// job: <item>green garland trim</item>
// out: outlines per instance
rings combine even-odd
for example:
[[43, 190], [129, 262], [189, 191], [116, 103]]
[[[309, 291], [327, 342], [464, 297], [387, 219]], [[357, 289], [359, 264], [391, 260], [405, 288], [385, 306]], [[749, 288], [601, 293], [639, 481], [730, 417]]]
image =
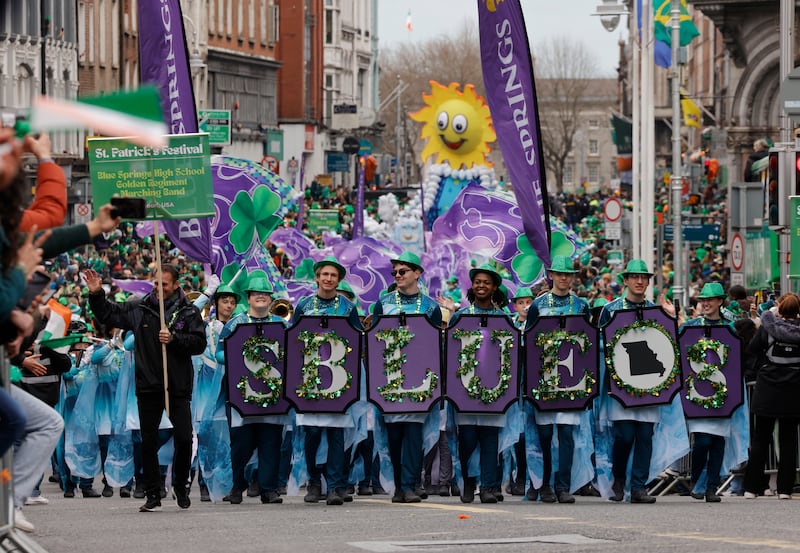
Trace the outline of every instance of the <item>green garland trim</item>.
[[339, 398], [345, 391], [350, 389], [352, 382], [352, 374], [344, 369], [346, 355], [332, 365], [344, 370], [346, 375], [346, 382], [343, 387], [333, 392], [319, 392], [321, 381], [319, 374], [319, 367], [322, 363], [319, 354], [319, 350], [322, 345], [329, 342], [341, 342], [349, 355], [352, 350], [348, 340], [340, 336], [333, 330], [325, 334], [320, 334], [305, 330], [300, 332], [298, 340], [303, 342], [302, 354], [304, 359], [308, 358], [301, 368], [302, 381], [295, 391], [299, 398], [310, 400], [326, 400]]
[[[690, 362], [699, 363], [703, 365], [701, 370], [695, 374], [688, 374], [686, 381], [688, 391], [685, 396], [687, 400], [705, 409], [720, 409], [724, 404], [728, 395], [727, 385], [723, 382], [719, 382], [710, 378], [717, 372], [721, 372], [721, 365], [725, 365], [729, 354], [730, 346], [717, 340], [703, 338], [687, 349], [687, 357]], [[690, 392], [695, 389], [695, 384], [698, 379], [709, 382], [714, 392], [710, 397], [692, 397]], [[708, 362], [707, 355], [708, 350], [715, 352], [719, 358], [720, 364]]]
[[480, 401], [485, 404], [492, 404], [505, 394], [508, 389], [512, 377], [511, 366], [511, 349], [513, 345], [513, 339], [508, 346], [508, 338], [514, 337], [510, 330], [491, 330], [491, 343], [502, 343], [507, 345], [501, 349], [500, 367], [498, 371], [499, 383], [494, 389], [489, 389], [483, 386], [480, 377], [474, 375], [478, 365], [476, 354], [483, 343], [483, 335], [481, 331], [458, 329], [451, 335], [458, 340], [475, 337], [479, 338], [466, 345], [462, 342], [462, 348], [458, 356], [459, 366], [455, 375], [462, 377], [472, 374], [466, 388], [469, 397]]
[[[632, 324], [619, 328], [607, 345], [605, 361], [608, 372], [611, 378], [621, 390], [623, 390], [633, 397], [642, 397], [646, 395], [659, 396], [661, 392], [667, 389], [677, 381], [681, 373], [679, 360], [680, 356], [678, 346], [660, 323], [652, 320], [636, 320]], [[620, 378], [616, 371], [611, 353], [620, 339], [632, 329], [636, 332], [647, 328], [657, 330], [669, 338], [673, 348], [675, 360], [667, 378], [659, 385], [649, 388], [636, 388], [625, 382]]]
[[377, 341], [384, 341], [386, 345], [383, 355], [384, 369], [382, 374], [389, 376], [395, 373], [399, 373], [399, 377], [389, 381], [386, 385], [376, 388], [380, 395], [387, 401], [402, 403], [405, 399], [418, 403], [431, 399], [438, 386], [439, 377], [429, 369], [426, 370], [426, 379], [430, 381], [430, 385], [426, 391], [406, 391], [402, 389], [406, 376], [402, 369], [407, 359], [407, 355], [401, 351], [414, 339], [414, 334], [405, 328], [384, 329], [375, 334]]
[[253, 377], [265, 384], [270, 392], [253, 395], [247, 393], [249, 375], [242, 376], [235, 387], [240, 390], [244, 403], [253, 403], [264, 408], [276, 405], [280, 401], [283, 382], [282, 377], [269, 377], [270, 372], [276, 367], [270, 363], [265, 362], [260, 352], [265, 349], [273, 353], [278, 361], [282, 360], [284, 353], [278, 341], [259, 336], [254, 336], [247, 339], [243, 345], [243, 355], [245, 359], [253, 363], [260, 363], [258, 370], [250, 373]]
[[584, 398], [591, 394], [596, 381], [590, 370], [584, 369], [583, 377], [587, 383], [584, 390], [568, 390], [560, 388], [561, 376], [557, 370], [553, 371], [553, 376], [546, 379], [544, 375], [548, 372], [547, 369], [556, 368], [559, 360], [558, 353], [562, 344], [567, 343], [577, 346], [581, 354], [585, 353], [593, 346], [585, 332], [571, 332], [559, 329], [539, 334], [536, 339], [536, 345], [541, 348], [541, 376], [537, 387], [531, 389], [531, 395], [537, 400], [545, 401], [572, 400], [579, 398]]

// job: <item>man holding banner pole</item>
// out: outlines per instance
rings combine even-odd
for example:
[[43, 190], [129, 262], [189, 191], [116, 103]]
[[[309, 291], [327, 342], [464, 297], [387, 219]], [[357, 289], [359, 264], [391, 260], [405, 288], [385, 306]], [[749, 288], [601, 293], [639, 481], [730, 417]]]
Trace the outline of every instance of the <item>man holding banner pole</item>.
[[140, 512], [161, 511], [158, 427], [167, 403], [171, 406], [168, 415], [172, 423], [175, 451], [173, 461], [173, 484], [178, 506], [184, 509], [191, 505], [188, 494], [192, 447], [192, 425], [190, 405], [193, 385], [193, 369], [192, 356], [202, 354], [206, 347], [206, 336], [202, 317], [198, 309], [188, 300], [180, 287], [178, 272], [172, 265], [160, 266], [158, 286], [141, 300], [134, 300], [121, 304], [112, 303], [106, 299], [100, 276], [95, 271], [87, 270], [85, 274], [91, 309], [100, 322], [115, 327], [134, 331], [136, 335], [134, 351], [136, 386], [142, 437], [142, 460], [147, 500]]

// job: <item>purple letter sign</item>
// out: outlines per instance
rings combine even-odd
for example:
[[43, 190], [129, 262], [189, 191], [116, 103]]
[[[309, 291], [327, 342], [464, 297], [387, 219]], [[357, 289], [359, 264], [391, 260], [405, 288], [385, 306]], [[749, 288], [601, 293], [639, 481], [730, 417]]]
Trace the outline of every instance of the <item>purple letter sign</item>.
[[744, 395], [742, 371], [742, 350], [741, 341], [726, 324], [713, 326], [687, 326], [681, 331], [680, 344], [684, 384], [682, 391], [682, 403], [686, 418], [728, 417], [744, 402]]
[[442, 395], [440, 330], [432, 326], [425, 315], [383, 315], [367, 334], [367, 387], [368, 399], [375, 404], [385, 413], [427, 413]]
[[294, 326], [287, 330], [286, 396], [301, 413], [344, 413], [350, 405], [358, 399], [360, 372], [360, 332], [352, 327], [346, 317], [322, 316], [303, 316]]
[[266, 323], [262, 324], [240, 324], [224, 342], [226, 371], [226, 386], [229, 402], [243, 417], [287, 414], [291, 406], [284, 398], [284, 377], [285, 327], [280, 323]]
[[615, 311], [611, 320], [603, 329], [606, 369], [609, 374], [609, 393], [627, 407], [668, 404], [681, 387], [680, 369], [676, 322], [659, 307], [648, 307], [643, 309]]
[[549, 411], [584, 410], [598, 394], [598, 373], [599, 331], [583, 316], [573, 315], [540, 317], [532, 328], [525, 334], [526, 352], [527, 397], [531, 399], [539, 410]]
[[465, 315], [460, 317], [456, 325], [448, 330], [446, 361], [446, 394], [459, 412], [490, 413], [501, 414], [518, 398], [519, 382], [519, 353], [520, 333], [506, 316], [490, 315]]

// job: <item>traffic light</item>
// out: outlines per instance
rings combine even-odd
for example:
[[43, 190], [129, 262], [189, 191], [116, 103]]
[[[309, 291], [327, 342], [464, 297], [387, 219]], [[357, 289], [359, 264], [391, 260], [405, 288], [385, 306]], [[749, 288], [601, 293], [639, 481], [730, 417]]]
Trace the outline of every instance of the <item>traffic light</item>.
[[769, 158], [768, 168], [765, 185], [766, 189], [765, 191], [767, 199], [767, 214], [769, 226], [778, 226], [779, 198], [779, 187], [780, 151], [770, 151]]

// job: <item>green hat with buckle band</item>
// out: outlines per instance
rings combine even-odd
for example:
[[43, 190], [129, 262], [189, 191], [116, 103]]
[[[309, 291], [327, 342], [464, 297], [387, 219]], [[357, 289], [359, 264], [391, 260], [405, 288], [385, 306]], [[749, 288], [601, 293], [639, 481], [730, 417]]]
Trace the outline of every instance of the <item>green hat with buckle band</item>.
[[318, 270], [325, 266], [331, 266], [337, 269], [339, 276], [340, 280], [344, 279], [346, 273], [346, 269], [338, 261], [333, 255], [330, 255], [325, 257], [321, 260], [315, 263], [313, 267], [314, 273], [316, 274]]
[[220, 284], [217, 288], [215, 292], [212, 297], [212, 301], [215, 302], [223, 296], [233, 296], [236, 300], [238, 304], [241, 300], [239, 295], [230, 285], [224, 284]]
[[727, 294], [724, 291], [723, 286], [719, 283], [715, 282], [713, 283], [708, 283], [704, 285], [700, 293], [697, 297], [700, 299], [725, 298]]
[[549, 269], [550, 272], [565, 273], [573, 274], [577, 272], [574, 268], [573, 260], [568, 256], [561, 255], [557, 255], [552, 258], [551, 265]]
[[266, 293], [273, 294], [273, 289], [269, 281], [265, 278], [260, 276], [256, 276], [249, 279], [244, 291], [248, 293], [253, 292], [262, 292]]
[[644, 260], [638, 259], [633, 259], [628, 262], [625, 270], [621, 273], [624, 278], [630, 275], [634, 274], [638, 274], [647, 275], [648, 277], [652, 277], [653, 273], [649, 271], [646, 264]]
[[349, 294], [351, 299], [356, 299], [356, 294], [349, 283], [345, 280], [341, 280], [337, 286], [335, 290]]
[[529, 287], [522, 287], [517, 289], [514, 296], [510, 297], [511, 301], [516, 301], [517, 299], [528, 298], [534, 298], [533, 293]]
[[392, 264], [401, 263], [409, 266], [421, 272], [425, 272], [421, 265], [421, 261], [418, 255], [410, 251], [403, 251], [399, 257], [390, 260]]
[[496, 272], [490, 264], [486, 263], [478, 267], [474, 268], [469, 271], [469, 275], [471, 282], [475, 277], [479, 273], [485, 273], [490, 274], [495, 284], [498, 288], [502, 283], [502, 279], [499, 273]]

